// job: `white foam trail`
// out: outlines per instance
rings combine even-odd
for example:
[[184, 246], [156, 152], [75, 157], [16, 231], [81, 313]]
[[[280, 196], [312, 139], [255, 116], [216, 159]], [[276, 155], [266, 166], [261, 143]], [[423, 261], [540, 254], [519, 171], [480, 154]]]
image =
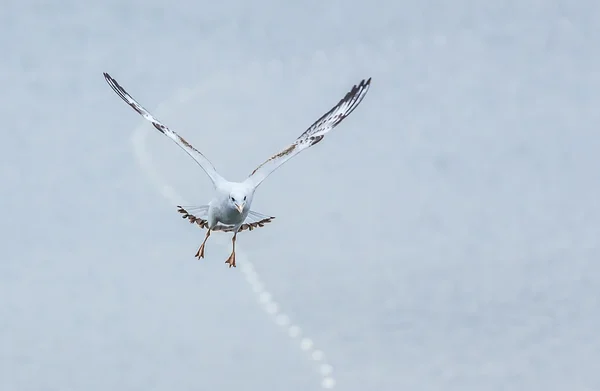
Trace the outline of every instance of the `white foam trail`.
[[[324, 352], [316, 348], [312, 339], [307, 336], [302, 337], [302, 331], [300, 327], [292, 322], [287, 314], [286, 315], [265, 286], [248, 257], [243, 251], [236, 249], [236, 257], [239, 262], [240, 270], [245, 276], [246, 280], [255, 294], [259, 303], [263, 309], [279, 327], [287, 330], [287, 335], [292, 339], [300, 339], [298, 346], [312, 360], [319, 363], [318, 367], [321, 378], [321, 387], [325, 389], [333, 389], [336, 384], [333, 374], [333, 367], [326, 361]], [[146, 120], [133, 131], [132, 139], [134, 154], [137, 162], [150, 181], [164, 198], [174, 205], [189, 205], [164, 179], [160, 177], [152, 164], [152, 159], [146, 148], [146, 138], [149, 133], [154, 131], [152, 127]], [[192, 94], [187, 91], [182, 91], [177, 98], [161, 104], [157, 110], [157, 115], [161, 117], [161, 111], [168, 103], [184, 103]], [[229, 242], [222, 237], [215, 235], [214, 241], [224, 244]]]

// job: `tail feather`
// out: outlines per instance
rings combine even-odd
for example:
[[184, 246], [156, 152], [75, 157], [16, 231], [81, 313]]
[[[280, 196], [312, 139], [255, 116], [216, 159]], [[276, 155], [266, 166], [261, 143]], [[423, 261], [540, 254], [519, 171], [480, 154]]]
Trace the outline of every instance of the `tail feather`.
[[[191, 224], [196, 223], [201, 228], [208, 229], [208, 205], [202, 205], [204, 206], [195, 207], [191, 206], [187, 207], [178, 206], [178, 212], [182, 214], [182, 218], [188, 219]], [[254, 229], [260, 227], [264, 227], [264, 225], [271, 222], [275, 217], [262, 214], [251, 210], [248, 214], [245, 221], [241, 226], [238, 232], [246, 230], [252, 231]], [[211, 230], [215, 231], [230, 232], [234, 231], [235, 226], [219, 223]]]

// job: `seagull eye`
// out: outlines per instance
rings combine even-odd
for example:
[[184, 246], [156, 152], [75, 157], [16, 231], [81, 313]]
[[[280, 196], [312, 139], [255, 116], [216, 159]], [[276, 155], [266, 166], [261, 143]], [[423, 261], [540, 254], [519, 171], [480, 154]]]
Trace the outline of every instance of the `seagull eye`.
[[244, 202], [246, 200], [246, 196], [244, 196]]
[[234, 196], [230, 196], [230, 198], [233, 202], [234, 201], [236, 200], [232, 197]]

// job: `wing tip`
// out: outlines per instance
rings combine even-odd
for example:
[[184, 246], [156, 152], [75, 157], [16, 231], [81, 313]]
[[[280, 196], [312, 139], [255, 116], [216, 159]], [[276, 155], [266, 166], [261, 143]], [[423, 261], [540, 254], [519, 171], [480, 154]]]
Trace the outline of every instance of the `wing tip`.
[[369, 88], [371, 84], [371, 81], [372, 77], [367, 78], [369, 79], [364, 79], [358, 84], [357, 88], [362, 91], [363, 90], [365, 90]]
[[117, 92], [120, 96], [121, 94], [119, 90], [122, 90], [122, 88], [119, 84], [109, 73], [105, 72], [103, 72], [104, 77], [106, 81], [116, 93]]
[[342, 101], [349, 100], [357, 96], [364, 96], [367, 90], [370, 88], [372, 77], [367, 77], [369, 78], [363, 79], [357, 84], [355, 84], [347, 94]]
[[114, 79], [109, 73], [105, 72], [103, 72], [103, 75], [106, 81], [110, 82], [114, 81]]
[[348, 109], [345, 113], [344, 118], [351, 114], [362, 101], [366, 95], [370, 87], [371, 83], [372, 77], [368, 77], [367, 79], [363, 79], [351, 89], [343, 99], [339, 102], [338, 106], [343, 102], [351, 102]]

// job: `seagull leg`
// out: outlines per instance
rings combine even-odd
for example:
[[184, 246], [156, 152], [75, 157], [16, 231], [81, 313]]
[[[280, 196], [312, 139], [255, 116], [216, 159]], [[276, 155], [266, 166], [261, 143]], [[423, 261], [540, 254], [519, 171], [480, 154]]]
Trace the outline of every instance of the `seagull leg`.
[[234, 267], [236, 267], [235, 258], [235, 245], [236, 241], [237, 231], [236, 231], [233, 236], [232, 240], [233, 248], [231, 255], [229, 257], [225, 262], [227, 264], [229, 264], [229, 268]]
[[206, 234], [205, 238], [197, 252], [195, 256], [196, 257], [199, 259], [202, 258], [204, 258], [204, 252], [205, 244], [211, 233], [211, 229], [209, 228]]

